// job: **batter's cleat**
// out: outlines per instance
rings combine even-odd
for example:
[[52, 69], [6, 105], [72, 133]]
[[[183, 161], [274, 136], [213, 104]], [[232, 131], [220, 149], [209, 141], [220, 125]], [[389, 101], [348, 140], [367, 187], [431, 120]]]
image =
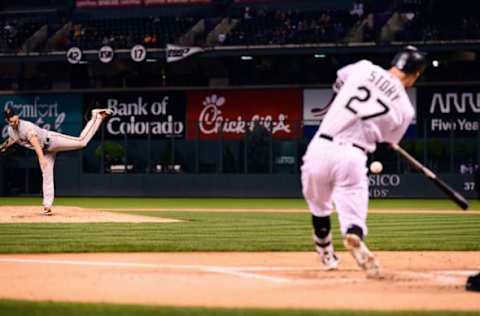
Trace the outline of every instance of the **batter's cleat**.
[[319, 254], [320, 258], [321, 261], [327, 271], [336, 270], [338, 269], [338, 266], [340, 261], [339, 259], [333, 250], [330, 250], [326, 248], [318, 249], [321, 247], [317, 247], [317, 252]]
[[380, 267], [378, 262], [374, 255], [370, 251], [362, 240], [357, 235], [353, 234], [346, 234], [344, 241], [344, 245], [346, 249], [350, 252], [357, 263], [366, 273], [368, 278], [374, 278], [378, 279], [381, 278]]
[[112, 115], [113, 113], [113, 111], [111, 109], [107, 108], [101, 108], [97, 109], [93, 109], [92, 112], [92, 117], [96, 115], [99, 115], [103, 117], [101, 118], [105, 118]]
[[42, 211], [42, 215], [47, 216], [52, 216], [53, 214], [53, 213], [50, 208], [44, 208], [43, 213]]

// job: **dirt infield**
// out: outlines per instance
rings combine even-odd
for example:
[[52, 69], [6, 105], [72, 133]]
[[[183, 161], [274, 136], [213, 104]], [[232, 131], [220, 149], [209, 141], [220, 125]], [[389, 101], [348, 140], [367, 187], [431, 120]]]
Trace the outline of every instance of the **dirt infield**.
[[0, 223], [89, 223], [112, 222], [137, 223], [149, 222], [162, 223], [178, 222], [181, 220], [145, 216], [141, 216], [89, 209], [75, 207], [57, 206], [53, 208], [54, 215], [50, 216], [45, 216], [41, 214], [41, 207], [25, 206], [0, 206]]
[[[480, 269], [480, 252], [378, 252], [384, 278], [380, 280], [368, 280], [348, 253], [339, 253], [341, 264], [339, 271], [324, 271], [318, 261], [317, 255], [313, 252], [235, 253], [130, 253], [0, 255], [0, 298], [83, 302], [188, 306], [226, 307], [361, 309], [386, 310], [480, 310], [480, 294], [464, 291], [466, 278]], [[72, 207], [54, 207], [55, 216], [42, 216], [38, 207], [5, 207], [0, 207], [0, 223], [83, 223], [106, 222], [172, 222], [176, 220]], [[232, 210], [219, 209], [215, 211], [233, 211], [250, 212], [279, 210], [252, 209]], [[446, 211], [412, 211], [408, 213], [446, 213]], [[384, 210], [389, 213], [406, 213], [402, 211]], [[178, 211], [201, 211], [194, 209], [178, 209]], [[300, 209], [280, 211], [308, 212]], [[150, 209], [156, 211], [173, 209]]]
[[340, 253], [341, 263], [340, 270], [333, 272], [322, 271], [314, 252], [278, 253], [154, 253], [98, 254], [6, 255], [0, 255], [0, 297], [15, 299], [146, 304], [185, 306], [229, 307], [363, 309], [388, 310], [408, 309], [415, 310], [480, 310], [480, 293], [466, 292], [464, 288], [466, 277], [480, 268], [479, 252], [377, 252], [383, 267], [384, 280], [374, 280], [366, 279], [363, 272], [358, 269], [348, 253]]

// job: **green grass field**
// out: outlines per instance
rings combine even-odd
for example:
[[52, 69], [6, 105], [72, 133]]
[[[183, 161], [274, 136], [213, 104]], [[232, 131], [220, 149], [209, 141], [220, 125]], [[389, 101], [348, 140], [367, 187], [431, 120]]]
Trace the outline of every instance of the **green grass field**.
[[[132, 208], [201, 208], [207, 210], [211, 208], [223, 208], [227, 209], [234, 208], [244, 208], [297, 209], [301, 208], [307, 210], [307, 205], [303, 199], [266, 199], [262, 198], [254, 199], [216, 198], [218, 199], [202, 198], [122, 198], [101, 197], [97, 198], [85, 197], [61, 197], [55, 199], [55, 205], [75, 206], [91, 208], [109, 208], [113, 209]], [[382, 208], [393, 209], [412, 209], [421, 210], [425, 209], [448, 210], [458, 210], [454, 203], [448, 200], [437, 199], [433, 200], [417, 199], [411, 199], [407, 200], [403, 199], [374, 199], [370, 201], [370, 209]], [[41, 206], [41, 198], [37, 197], [0, 197], [0, 205], [36, 205]], [[471, 200], [470, 209], [480, 211], [480, 200]]]
[[[310, 216], [303, 199], [207, 199], [103, 198], [59, 198], [55, 204], [61, 205], [118, 210], [125, 208], [133, 209], [124, 212], [141, 215], [181, 219], [180, 223], [146, 223], [136, 224], [114, 223], [78, 224], [0, 224], [0, 253], [88, 252], [211, 251], [312, 251]], [[473, 250], [480, 251], [480, 203], [474, 201], [469, 212], [429, 214], [399, 213], [370, 213], [368, 221], [370, 232], [367, 241], [372, 250]], [[344, 311], [216, 309], [113, 305], [103, 304], [85, 304], [0, 300], [0, 315], [173, 315], [288, 315], [325, 315], [329, 316], [354, 315], [479, 315], [479, 313], [404, 311], [394, 312]], [[444, 200], [372, 200], [370, 209], [449, 210], [458, 210], [451, 202]], [[1, 198], [0, 205], [41, 205], [40, 198]], [[281, 209], [284, 212], [230, 212], [217, 210], [231, 208], [251, 209], [256, 208]], [[335, 216], [332, 222], [336, 249], [343, 249]], [[204, 209], [204, 211], [172, 211], [176, 208], [187, 208]], [[162, 208], [161, 212], [141, 210], [145, 208]], [[288, 212], [288, 209], [305, 209], [305, 212]], [[208, 211], [217, 208], [216, 212]]]
[[[0, 224], [0, 253], [90, 252], [212, 251], [312, 251], [310, 216], [302, 200], [234, 199], [158, 199], [60, 198], [57, 204], [77, 206], [115, 209], [136, 207], [139, 211], [127, 211], [132, 214], [179, 219], [184, 221], [179, 223], [145, 223], [41, 224]], [[375, 250], [480, 250], [480, 211], [438, 214], [397, 214], [371, 213], [368, 219], [370, 233], [367, 240], [370, 247]], [[372, 202], [372, 208], [404, 208], [408, 203], [416, 205], [418, 209], [450, 210], [455, 208], [450, 202], [441, 200], [429, 201], [382, 200]], [[266, 208], [273, 209], [304, 208], [306, 212], [208, 212], [213, 208]], [[187, 208], [192, 207], [205, 209], [205, 212], [172, 211], [141, 211], [141, 207], [158, 208]], [[2, 204], [40, 204], [40, 199], [10, 199], [2, 199]], [[335, 247], [342, 249], [337, 220], [334, 215], [332, 219]]]
[[[78, 252], [187, 251], [308, 251], [312, 250], [310, 217], [308, 213], [299, 213], [195, 212], [139, 212], [128, 212], [132, 214], [180, 219], [185, 221], [178, 223], [140, 223], [134, 224], [122, 223], [62, 224], [0, 224], [0, 253]], [[370, 233], [367, 239], [369, 246], [374, 250], [480, 250], [480, 215], [424, 214], [370, 214], [368, 222], [370, 229]], [[336, 218], [332, 219], [335, 245], [338, 249], [342, 249]]]
[[32, 316], [49, 315], [54, 316], [58, 315], [79, 316], [105, 316], [109, 315], [122, 316], [130, 315], [141, 316], [206, 316], [244, 316], [248, 315], [255, 316], [319, 316], [416, 316], [467, 316], [480, 315], [476, 312], [417, 311], [397, 311], [393, 312], [377, 311], [319, 310], [253, 309], [194, 308], [168, 307], [138, 306], [130, 305], [90, 304], [61, 303], [53, 302], [39, 302], [0, 300], [0, 315]]

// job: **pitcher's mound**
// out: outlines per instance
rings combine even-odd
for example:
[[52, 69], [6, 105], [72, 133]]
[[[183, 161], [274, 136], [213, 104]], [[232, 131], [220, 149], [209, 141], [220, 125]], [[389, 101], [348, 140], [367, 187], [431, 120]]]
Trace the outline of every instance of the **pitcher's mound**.
[[53, 215], [49, 216], [42, 215], [42, 206], [0, 206], [0, 223], [103, 223], [108, 222], [131, 223], [163, 223], [180, 222], [180, 220], [156, 217], [133, 215], [123, 213], [119, 213], [76, 207], [56, 206], [52, 208]]

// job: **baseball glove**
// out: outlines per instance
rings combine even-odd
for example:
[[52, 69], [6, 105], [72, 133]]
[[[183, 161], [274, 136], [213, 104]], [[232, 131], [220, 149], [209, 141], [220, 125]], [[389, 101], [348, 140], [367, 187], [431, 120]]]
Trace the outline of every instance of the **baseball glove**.
[[7, 140], [3, 142], [0, 146], [0, 154], [2, 154], [6, 152], [8, 147], [7, 148], [8, 142], [8, 138]]
[[8, 145], [8, 140], [0, 144], [0, 156], [4, 156], [14, 151], [15, 151], [13, 144]]

